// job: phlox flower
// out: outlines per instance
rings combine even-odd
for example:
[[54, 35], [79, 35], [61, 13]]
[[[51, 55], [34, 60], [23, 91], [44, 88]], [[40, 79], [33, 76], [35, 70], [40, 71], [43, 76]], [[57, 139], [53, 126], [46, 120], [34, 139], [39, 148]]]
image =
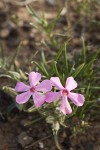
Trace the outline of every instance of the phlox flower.
[[72, 113], [72, 110], [70, 105], [68, 101], [68, 97], [76, 106], [82, 106], [84, 103], [85, 99], [83, 95], [76, 93], [71, 92], [71, 90], [75, 89], [77, 86], [77, 84], [73, 77], [69, 77], [67, 78], [65, 87], [63, 87], [61, 83], [59, 78], [57, 77], [51, 77], [51, 79], [50, 79], [52, 83], [52, 85], [56, 87], [59, 91], [57, 92], [48, 92], [46, 95], [46, 102], [50, 103], [59, 99], [61, 99], [61, 104], [60, 109], [64, 114], [68, 114]]
[[32, 72], [29, 74], [29, 78], [30, 86], [27, 85], [22, 82], [18, 82], [16, 85], [15, 90], [18, 92], [24, 92], [16, 96], [16, 102], [20, 104], [23, 104], [27, 102], [32, 95], [34, 101], [34, 105], [37, 107], [40, 107], [45, 101], [45, 93], [51, 91], [52, 87], [50, 80], [45, 80], [40, 83], [39, 82], [41, 79], [41, 74], [37, 72]]

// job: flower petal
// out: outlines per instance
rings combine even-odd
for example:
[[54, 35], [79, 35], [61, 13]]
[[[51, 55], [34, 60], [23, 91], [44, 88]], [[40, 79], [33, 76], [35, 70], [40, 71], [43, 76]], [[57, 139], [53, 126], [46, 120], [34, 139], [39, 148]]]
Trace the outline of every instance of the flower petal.
[[82, 106], [84, 103], [85, 99], [83, 95], [76, 93], [72, 93], [71, 91], [68, 95], [68, 98], [72, 100], [73, 103], [77, 106]]
[[61, 92], [48, 92], [46, 95], [45, 101], [49, 103], [50, 103], [59, 99], [60, 99], [61, 95]]
[[63, 96], [61, 103], [60, 109], [65, 115], [68, 114], [72, 113], [72, 110], [70, 105], [67, 99], [67, 96]]
[[51, 77], [51, 79], [50, 79], [52, 83], [52, 85], [56, 87], [57, 89], [61, 90], [65, 89], [64, 88], [61, 83], [59, 77]]
[[46, 80], [42, 81], [39, 85], [36, 86], [36, 90], [39, 91], [47, 92], [51, 91], [52, 87], [51, 82], [50, 80]]
[[27, 102], [31, 96], [31, 95], [30, 91], [26, 92], [25, 92], [16, 96], [16, 102], [19, 104], [23, 104]]
[[69, 91], [70, 91], [76, 88], [77, 87], [77, 83], [74, 79], [73, 77], [68, 77], [66, 81], [66, 83], [65, 88]]
[[31, 88], [22, 82], [18, 82], [15, 87], [15, 90], [18, 92], [22, 92], [27, 91]]
[[31, 87], [36, 85], [41, 79], [41, 74], [37, 72], [31, 72], [29, 75], [29, 80]]
[[37, 92], [35, 92], [31, 95], [33, 96], [34, 104], [36, 107], [41, 107], [42, 105], [45, 101], [45, 95], [41, 94], [43, 93]]

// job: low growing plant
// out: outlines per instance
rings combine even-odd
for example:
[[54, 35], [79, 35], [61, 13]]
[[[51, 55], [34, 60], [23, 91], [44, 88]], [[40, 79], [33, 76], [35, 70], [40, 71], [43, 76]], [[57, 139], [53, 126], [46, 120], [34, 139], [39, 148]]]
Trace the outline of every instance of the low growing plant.
[[[3, 86], [3, 90], [4, 90], [13, 96], [14, 101], [11, 106], [11, 108], [17, 107], [20, 111], [24, 111], [28, 113], [36, 111], [44, 118], [45, 118], [46, 122], [51, 124], [57, 147], [61, 150], [57, 137], [58, 132], [61, 127], [67, 127], [67, 125], [73, 123], [73, 117], [78, 117], [78, 125], [80, 122], [80, 128], [88, 125], [88, 121], [91, 116], [91, 109], [94, 109], [98, 107], [99, 97], [99, 92], [100, 88], [99, 85], [98, 72], [99, 68], [95, 65], [97, 61], [100, 54], [100, 50], [98, 49], [90, 54], [88, 54], [88, 49], [85, 44], [83, 37], [82, 40], [82, 48], [80, 53], [75, 53], [70, 60], [67, 53], [68, 47], [69, 42], [67, 41], [60, 45], [56, 39], [54, 33], [54, 29], [56, 25], [58, 19], [60, 15], [60, 12], [51, 23], [48, 23], [44, 15], [40, 18], [30, 6], [27, 6], [28, 10], [29, 10], [36, 21], [37, 25], [36, 27], [40, 29], [42, 28], [42, 32], [43, 32], [48, 36], [48, 40], [47, 44], [51, 46], [57, 50], [57, 53], [55, 57], [52, 61], [45, 58], [44, 52], [42, 52], [42, 60], [40, 63], [35, 61], [30, 62], [30, 71], [25, 72], [19, 68], [18, 68], [16, 64], [17, 60], [17, 56], [20, 46], [16, 51], [12, 59], [13, 60], [8, 60], [3, 56], [0, 60], [0, 68], [2, 69], [2, 73], [0, 76], [0, 78], [8, 78], [12, 81], [12, 85], [8, 87], [9, 86]], [[77, 129], [77, 125], [74, 126], [74, 131], [78, 132]], [[76, 88], [78, 84], [80, 88]], [[36, 119], [37, 121], [41, 119], [42, 118]]]

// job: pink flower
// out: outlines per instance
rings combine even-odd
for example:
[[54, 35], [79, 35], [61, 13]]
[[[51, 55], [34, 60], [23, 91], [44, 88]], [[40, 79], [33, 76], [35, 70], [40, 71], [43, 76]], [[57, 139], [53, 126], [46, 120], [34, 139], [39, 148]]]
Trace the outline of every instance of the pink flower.
[[34, 105], [37, 107], [40, 107], [45, 101], [45, 93], [51, 91], [52, 87], [50, 80], [45, 80], [40, 83], [39, 82], [41, 79], [41, 74], [37, 72], [32, 72], [29, 74], [29, 78], [30, 86], [27, 85], [22, 82], [18, 82], [16, 85], [15, 90], [18, 92], [24, 92], [24, 93], [17, 95], [16, 100], [17, 103], [22, 104], [26, 103], [32, 95], [34, 101]]
[[77, 93], [69, 92], [72, 90], [76, 88], [77, 86], [77, 84], [73, 77], [69, 77], [67, 78], [65, 88], [63, 87], [61, 83], [59, 78], [57, 77], [51, 77], [51, 79], [50, 79], [52, 83], [52, 85], [56, 87], [59, 91], [57, 92], [48, 92], [46, 95], [46, 102], [50, 103], [57, 100], [61, 98], [61, 104], [60, 109], [64, 114], [68, 114], [72, 113], [72, 110], [67, 98], [71, 99], [72, 102], [77, 106], [81, 106], [83, 105], [85, 100], [83, 95]]

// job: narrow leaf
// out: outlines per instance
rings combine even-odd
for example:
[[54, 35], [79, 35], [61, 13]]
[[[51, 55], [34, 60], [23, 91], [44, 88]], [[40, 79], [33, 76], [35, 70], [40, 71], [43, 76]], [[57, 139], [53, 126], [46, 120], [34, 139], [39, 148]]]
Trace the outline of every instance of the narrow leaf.
[[80, 65], [73, 74], [72, 76], [75, 78], [81, 71], [83, 68], [85, 64], [86, 63], [84, 63]]

